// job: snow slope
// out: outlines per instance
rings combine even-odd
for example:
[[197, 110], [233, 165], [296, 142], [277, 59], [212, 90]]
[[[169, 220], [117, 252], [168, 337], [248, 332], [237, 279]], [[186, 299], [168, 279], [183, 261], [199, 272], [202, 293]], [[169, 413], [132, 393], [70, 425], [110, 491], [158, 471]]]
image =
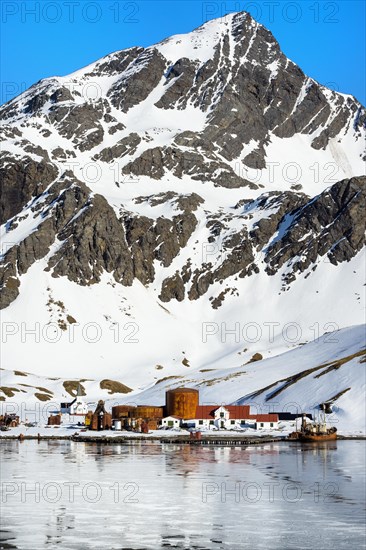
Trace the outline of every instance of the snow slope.
[[[200, 404], [249, 404], [254, 414], [284, 411], [299, 413], [303, 411], [312, 413], [316, 417], [319, 413], [319, 405], [324, 402], [332, 402], [333, 413], [328, 419], [343, 434], [366, 434], [364, 401], [366, 386], [366, 350], [365, 341], [366, 325], [360, 325], [326, 334], [308, 343], [276, 356], [253, 362], [246, 361], [242, 355], [237, 355], [236, 363], [215, 362], [210, 369], [186, 368], [186, 373], [154, 380], [144, 390], [138, 389], [125, 395], [117, 393], [111, 396], [106, 390], [101, 390], [98, 380], [87, 379], [82, 381], [86, 394], [86, 400], [92, 408], [100, 398], [105, 398], [108, 408], [120, 403], [161, 405], [165, 403], [165, 391], [182, 385], [200, 390]], [[65, 389], [62, 378], [50, 378], [17, 371], [3, 370], [1, 375], [3, 387], [12, 388], [15, 395], [2, 404], [3, 411], [33, 414], [37, 413], [45, 421], [49, 412], [57, 410], [60, 400], [70, 399], [70, 395]], [[34, 395], [36, 391], [49, 394], [49, 401], [35, 405]]]

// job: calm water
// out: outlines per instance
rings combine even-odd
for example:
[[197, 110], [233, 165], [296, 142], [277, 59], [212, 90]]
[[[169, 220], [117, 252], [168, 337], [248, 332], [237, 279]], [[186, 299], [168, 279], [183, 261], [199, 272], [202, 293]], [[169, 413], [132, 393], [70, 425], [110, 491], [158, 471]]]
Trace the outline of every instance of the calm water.
[[0, 445], [1, 460], [2, 518], [0, 548], [15, 548], [36, 550], [52, 548], [71, 549], [217, 549], [356, 549], [365, 548], [365, 441], [341, 441], [318, 445], [310, 444], [280, 443], [244, 448], [215, 448], [135, 443], [127, 446], [87, 444], [68, 442], [2, 441]]

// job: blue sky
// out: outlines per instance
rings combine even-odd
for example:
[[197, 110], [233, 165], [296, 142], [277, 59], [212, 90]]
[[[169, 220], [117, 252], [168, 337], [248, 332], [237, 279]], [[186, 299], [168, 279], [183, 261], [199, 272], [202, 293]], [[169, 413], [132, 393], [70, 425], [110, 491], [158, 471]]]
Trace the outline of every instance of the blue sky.
[[253, 17], [270, 29], [279, 42], [284, 53], [301, 67], [305, 73], [333, 89], [355, 95], [362, 103], [366, 104], [365, 77], [365, 2], [361, 0], [342, 0], [338, 1], [316, 0], [306, 1], [268, 0], [221, 2], [207, 1], [130, 1], [108, 0], [97, 1], [81, 0], [41, 0], [35, 1], [1, 0], [1, 103], [5, 102], [42, 78], [55, 75], [65, 75], [113, 51], [136, 45], [147, 46], [170, 35], [189, 31], [206, 21], [233, 11], [249, 11]]

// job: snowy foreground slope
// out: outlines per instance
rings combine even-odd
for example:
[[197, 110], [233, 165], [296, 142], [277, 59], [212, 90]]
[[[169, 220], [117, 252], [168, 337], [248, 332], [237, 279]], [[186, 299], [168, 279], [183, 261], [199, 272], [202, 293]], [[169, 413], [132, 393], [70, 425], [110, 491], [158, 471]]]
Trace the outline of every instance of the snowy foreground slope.
[[[173, 384], [194, 384], [241, 370], [256, 353], [265, 358], [250, 365], [254, 383], [242, 391], [239, 377], [202, 387], [217, 401], [236, 401], [292, 373], [287, 358], [299, 356], [312, 367], [312, 351], [323, 347], [312, 342], [325, 333], [337, 332], [344, 349], [333, 347], [343, 357], [361, 349], [362, 329], [350, 328], [365, 322], [365, 109], [354, 97], [329, 90], [309, 77], [282, 53], [272, 34], [244, 12], [211, 21], [187, 35], [174, 36], [148, 48], [137, 47], [116, 52], [68, 76], [43, 79], [0, 109], [1, 140], [0, 257], [2, 367], [0, 397], [7, 401], [40, 399], [33, 385], [45, 388], [62, 398], [62, 380], [94, 379], [84, 384], [94, 400], [107, 394], [98, 386], [101, 380], [119, 381], [145, 400], [161, 393], [166, 384], [158, 380], [174, 376]], [[343, 389], [342, 371], [352, 378], [352, 389], [339, 398], [347, 414], [353, 413], [352, 402], [361, 404], [361, 389], [364, 363], [358, 370], [351, 362], [316, 380], [329, 399]], [[296, 388], [313, 400], [314, 392], [306, 377], [279, 394], [295, 400]], [[333, 360], [331, 349], [324, 344], [324, 361]], [[14, 375], [13, 371], [34, 373], [28, 376]]]

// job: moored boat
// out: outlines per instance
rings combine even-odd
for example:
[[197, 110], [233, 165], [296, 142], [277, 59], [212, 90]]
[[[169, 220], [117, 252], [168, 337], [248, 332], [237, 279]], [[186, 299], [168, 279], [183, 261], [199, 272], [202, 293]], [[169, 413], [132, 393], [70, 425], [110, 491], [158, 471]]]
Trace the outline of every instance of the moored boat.
[[315, 433], [310, 431], [300, 432], [300, 434], [298, 438], [300, 441], [325, 441], [336, 440], [337, 438], [337, 428], [333, 427], [324, 432]]
[[333, 426], [327, 429], [325, 417], [325, 412], [324, 415], [323, 422], [320, 422], [312, 424], [308, 424], [306, 420], [306, 416], [304, 413], [302, 419], [301, 430], [293, 432], [289, 434], [288, 439], [292, 440], [307, 441], [311, 442], [328, 441], [333, 441], [337, 439], [337, 428]]

